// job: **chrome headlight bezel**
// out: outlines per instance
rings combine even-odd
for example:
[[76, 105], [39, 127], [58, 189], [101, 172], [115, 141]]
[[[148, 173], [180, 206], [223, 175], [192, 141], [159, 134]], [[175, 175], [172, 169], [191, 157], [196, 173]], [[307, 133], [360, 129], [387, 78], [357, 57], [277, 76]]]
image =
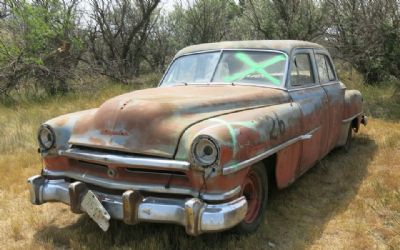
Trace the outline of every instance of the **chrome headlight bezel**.
[[192, 163], [196, 166], [202, 167], [203, 168], [207, 168], [215, 165], [219, 162], [220, 156], [220, 150], [217, 141], [213, 138], [209, 136], [205, 135], [201, 135], [196, 137], [191, 146], [191, 157]]
[[38, 131], [38, 135], [37, 136], [38, 142], [41, 148], [48, 150], [52, 148], [55, 145], [56, 139], [54, 131], [49, 125], [43, 124], [45, 125], [41, 125]]

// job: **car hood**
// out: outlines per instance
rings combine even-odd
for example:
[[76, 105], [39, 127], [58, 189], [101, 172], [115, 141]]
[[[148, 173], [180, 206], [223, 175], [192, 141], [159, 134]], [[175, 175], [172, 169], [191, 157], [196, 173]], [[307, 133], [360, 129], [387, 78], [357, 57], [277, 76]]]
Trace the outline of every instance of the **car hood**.
[[191, 85], [187, 86], [163, 87], [140, 90], [128, 93], [112, 98], [77, 121], [72, 130], [69, 144], [129, 152], [132, 153], [172, 158], [178, 145], [180, 137], [187, 128], [200, 121], [213, 117], [241, 110], [282, 103], [288, 101], [287, 93], [283, 90], [250, 86], [234, 86], [230, 85], [210, 86], [205, 85], [197, 86]]

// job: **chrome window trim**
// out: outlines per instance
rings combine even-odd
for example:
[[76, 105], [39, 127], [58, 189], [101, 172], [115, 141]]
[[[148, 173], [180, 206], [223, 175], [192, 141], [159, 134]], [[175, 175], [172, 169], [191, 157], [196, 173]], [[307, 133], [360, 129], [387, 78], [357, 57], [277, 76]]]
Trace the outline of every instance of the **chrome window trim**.
[[321, 128], [320, 126], [311, 130], [307, 133], [303, 135], [293, 138], [287, 141], [264, 152], [237, 164], [235, 164], [225, 167], [223, 167], [223, 175], [226, 175], [231, 174], [240, 170], [244, 168], [252, 165], [262, 160], [286, 147], [291, 145], [299, 141], [311, 139], [313, 134]]
[[205, 200], [214, 201], [220, 201], [229, 199], [234, 197], [240, 193], [241, 189], [240, 185], [226, 192], [218, 193], [207, 192], [205, 193], [199, 193], [199, 191], [188, 188], [172, 187], [166, 188], [165, 185], [145, 184], [137, 184], [125, 181], [109, 179], [95, 176], [84, 172], [80, 173], [72, 171], [54, 171], [46, 169], [43, 169], [43, 175], [53, 177], [59, 178], [63, 178], [67, 177], [86, 183], [109, 189], [142, 191], [156, 193], [172, 194], [185, 195], [189, 195], [193, 197], [197, 197], [201, 198]]
[[156, 167], [162, 169], [187, 171], [190, 167], [190, 163], [186, 161], [172, 160], [168, 159], [164, 159], [145, 157], [133, 156], [129, 155], [119, 154], [118, 155], [100, 151], [81, 149], [73, 148], [65, 150], [58, 150], [59, 155], [74, 159], [105, 164], [120, 164], [133, 166]]
[[[220, 52], [220, 54], [218, 60], [219, 63], [220, 61], [224, 51], [241, 51], [262, 52], [271, 52], [283, 54], [286, 58], [285, 66], [284, 71], [284, 77], [280, 86], [276, 87], [272, 85], [258, 84], [251, 84], [235, 83], [232, 85], [256, 86], [258, 87], [277, 88], [285, 90], [286, 88], [286, 82], [288, 78], [289, 60], [290, 59], [289, 55], [285, 52], [280, 50], [268, 49], [254, 49], [248, 48], [250, 49], [225, 49], [207, 50], [195, 52], [184, 54], [180, 56], [173, 59], [167, 68], [162, 77], [157, 87], [165, 87], [180, 86], [178, 85], [163, 86], [161, 85], [165, 77], [171, 66], [177, 59], [182, 57], [196, 54], [216, 52]], [[212, 76], [209, 83], [204, 83], [190, 84], [193, 85], [213, 85], [212, 81], [217, 67], [216, 67]], [[226, 85], [230, 85], [232, 83], [225, 83]], [[218, 67], [218, 62], [217, 64]]]

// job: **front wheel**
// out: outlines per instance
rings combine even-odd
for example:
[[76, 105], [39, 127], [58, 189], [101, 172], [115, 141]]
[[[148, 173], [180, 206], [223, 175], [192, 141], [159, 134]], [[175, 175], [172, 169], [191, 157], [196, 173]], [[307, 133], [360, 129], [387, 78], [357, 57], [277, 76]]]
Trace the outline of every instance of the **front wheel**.
[[267, 203], [268, 199], [268, 179], [267, 172], [263, 164], [260, 162], [251, 167], [248, 173], [243, 182], [241, 191], [243, 196], [246, 198], [248, 207], [246, 215], [244, 219], [236, 228], [238, 232], [243, 233], [251, 233], [255, 231], [259, 226], [263, 220], [265, 213]]

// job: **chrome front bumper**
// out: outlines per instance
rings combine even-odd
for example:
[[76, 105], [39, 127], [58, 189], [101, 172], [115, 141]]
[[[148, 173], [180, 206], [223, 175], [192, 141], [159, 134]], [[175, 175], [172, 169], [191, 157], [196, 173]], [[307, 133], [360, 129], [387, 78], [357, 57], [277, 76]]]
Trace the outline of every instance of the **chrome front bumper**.
[[71, 183], [61, 179], [51, 180], [39, 175], [29, 177], [28, 182], [30, 190], [30, 199], [33, 204], [38, 205], [48, 202], [61, 202], [70, 205], [72, 211], [76, 213], [81, 213], [86, 211], [81, 205], [83, 195], [89, 191], [94, 193], [111, 218], [122, 220], [128, 224], [135, 224], [141, 222], [172, 223], [181, 225], [185, 227], [187, 233], [191, 235], [198, 235], [202, 233], [222, 231], [231, 228], [241, 222], [245, 217], [247, 210], [247, 202], [244, 196], [229, 202], [218, 204], [208, 204], [198, 198], [180, 199], [173, 198], [143, 197], [139, 192], [132, 190], [127, 190], [121, 195], [117, 195], [109, 194], [87, 189], [85, 184], [81, 182], [75, 182]]

